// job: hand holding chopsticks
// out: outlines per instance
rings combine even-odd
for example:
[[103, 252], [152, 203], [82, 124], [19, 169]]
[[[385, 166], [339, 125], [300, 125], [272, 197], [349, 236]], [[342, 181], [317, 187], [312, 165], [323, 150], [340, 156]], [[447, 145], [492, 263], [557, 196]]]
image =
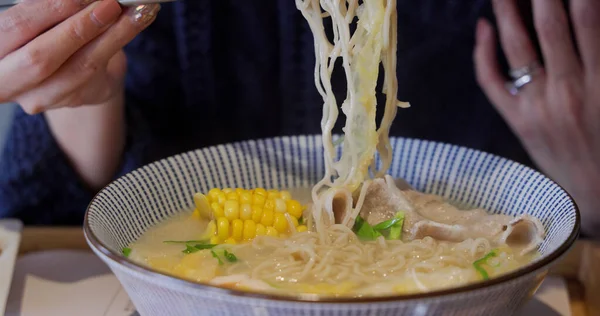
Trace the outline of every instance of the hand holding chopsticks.
[[101, 104], [121, 94], [126, 65], [126, 59], [121, 49], [154, 21], [160, 8], [160, 4], [149, 4], [124, 7], [114, 0], [76, 0], [62, 1], [39, 0], [23, 2], [1, 13], [0, 20], [11, 22], [0, 24], [0, 102], [16, 102], [27, 112], [31, 114], [42, 112], [54, 108]]

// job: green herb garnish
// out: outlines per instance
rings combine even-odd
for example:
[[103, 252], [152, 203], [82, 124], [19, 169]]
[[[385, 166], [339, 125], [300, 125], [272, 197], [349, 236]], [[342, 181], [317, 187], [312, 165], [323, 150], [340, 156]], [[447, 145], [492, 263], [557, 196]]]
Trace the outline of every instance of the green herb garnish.
[[361, 217], [358, 217], [355, 222], [354, 229], [358, 237], [362, 240], [374, 240], [381, 235], [378, 231], [374, 230], [372, 226]]
[[396, 213], [395, 217], [398, 221], [395, 222], [390, 228], [388, 236], [388, 239], [393, 240], [397, 240], [401, 239], [402, 234], [402, 230], [405, 217], [404, 213], [403, 212], [400, 212]]
[[125, 257], [129, 257], [130, 253], [131, 255], [132, 249], [128, 247], [126, 247], [122, 249], [122, 253]]
[[211, 249], [218, 245], [212, 244], [195, 244], [197, 245], [186, 244], [186, 249], [182, 251], [183, 253], [188, 254], [194, 253], [200, 250]]
[[218, 260], [219, 264], [219, 265], [223, 265], [224, 263], [221, 257], [223, 257], [227, 262], [232, 263], [237, 262], [238, 260], [237, 256], [230, 252], [226, 249], [213, 249], [215, 250], [211, 250], [211, 252], [212, 256]]
[[234, 254], [229, 252], [226, 250], [224, 250], [224, 256], [226, 260], [232, 263], [235, 262], [237, 262], [238, 259], [237, 258]]
[[483, 257], [473, 262], [473, 265], [476, 271], [482, 276], [483, 280], [488, 280], [489, 276], [488, 272], [484, 269], [483, 265], [487, 265], [487, 262], [489, 259], [497, 256], [497, 254], [496, 250], [493, 250], [487, 254]]
[[395, 218], [388, 220], [382, 222], [374, 226], [373, 225], [373, 229], [378, 231], [385, 230], [389, 229], [390, 228], [394, 225], [402, 219], [400, 219], [395, 217]]
[[206, 244], [210, 241], [206, 240], [195, 240], [181, 241], [177, 241], [170, 240], [166, 241], [163, 241], [163, 243], [170, 244]]
[[388, 239], [396, 240], [401, 238], [402, 231], [402, 227], [404, 222], [404, 212], [397, 212], [394, 218], [384, 221], [374, 226], [372, 226], [361, 217], [358, 217], [355, 222], [353, 229], [361, 240], [374, 240], [380, 236], [384, 236]]
[[211, 252], [212, 256], [218, 260], [219, 265], [223, 265], [223, 261], [220, 258], [213, 249], [212, 251], [211, 249]]

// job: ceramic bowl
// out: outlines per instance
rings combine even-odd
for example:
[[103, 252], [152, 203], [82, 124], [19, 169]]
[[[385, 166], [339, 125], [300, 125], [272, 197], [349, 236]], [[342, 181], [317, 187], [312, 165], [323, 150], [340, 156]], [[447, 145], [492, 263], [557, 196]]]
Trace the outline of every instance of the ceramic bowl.
[[404, 178], [417, 190], [442, 196], [456, 203], [484, 208], [493, 213], [515, 215], [526, 213], [538, 217], [545, 227], [547, 234], [539, 249], [541, 256], [529, 265], [497, 278], [465, 286], [422, 294], [389, 297], [324, 299], [268, 295], [226, 289], [190, 282], [159, 273], [130, 261], [121, 254], [121, 249], [137, 239], [148, 229], [167, 218], [192, 207], [192, 195], [196, 192], [206, 192], [213, 187], [276, 188], [311, 187], [324, 173], [322, 142], [320, 136], [295, 136], [242, 142], [200, 149], [162, 160], [139, 169], [113, 182], [95, 197], [88, 208], [84, 225], [85, 236], [94, 252], [109, 265], [124, 287], [141, 315], [286, 315], [503, 315], [512, 315], [533, 295], [545, 277], [550, 266], [568, 251], [579, 234], [579, 213], [573, 200], [559, 185], [535, 171], [517, 163], [486, 153], [462, 147], [427, 141], [399, 138], [392, 139], [394, 158], [389, 172], [392, 176]]

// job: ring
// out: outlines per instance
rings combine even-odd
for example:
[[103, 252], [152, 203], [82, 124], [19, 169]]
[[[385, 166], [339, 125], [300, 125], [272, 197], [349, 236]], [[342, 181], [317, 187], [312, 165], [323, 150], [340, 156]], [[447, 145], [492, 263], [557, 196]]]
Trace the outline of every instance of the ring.
[[533, 81], [534, 75], [538, 73], [542, 68], [542, 67], [538, 61], [535, 61], [530, 64], [521, 68], [513, 69], [509, 70], [509, 76], [514, 80], [506, 82], [506, 88], [512, 95], [516, 95], [524, 86]]

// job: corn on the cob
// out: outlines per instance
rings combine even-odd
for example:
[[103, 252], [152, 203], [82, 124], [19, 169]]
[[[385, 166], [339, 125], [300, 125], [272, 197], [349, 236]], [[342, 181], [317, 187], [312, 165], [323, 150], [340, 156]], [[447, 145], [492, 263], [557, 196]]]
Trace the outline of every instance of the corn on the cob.
[[[250, 241], [257, 236], [287, 236], [294, 232], [306, 231], [307, 227], [299, 224], [298, 220], [302, 217], [303, 207], [298, 201], [294, 200], [288, 191], [268, 190], [257, 188], [253, 190], [246, 190], [239, 188], [234, 189], [230, 188], [219, 189], [215, 188], [210, 190], [206, 195], [199, 193], [194, 195], [195, 210], [192, 216], [210, 221], [203, 236], [214, 244], [226, 243], [231, 244]], [[290, 225], [294, 226], [293, 230]]]

